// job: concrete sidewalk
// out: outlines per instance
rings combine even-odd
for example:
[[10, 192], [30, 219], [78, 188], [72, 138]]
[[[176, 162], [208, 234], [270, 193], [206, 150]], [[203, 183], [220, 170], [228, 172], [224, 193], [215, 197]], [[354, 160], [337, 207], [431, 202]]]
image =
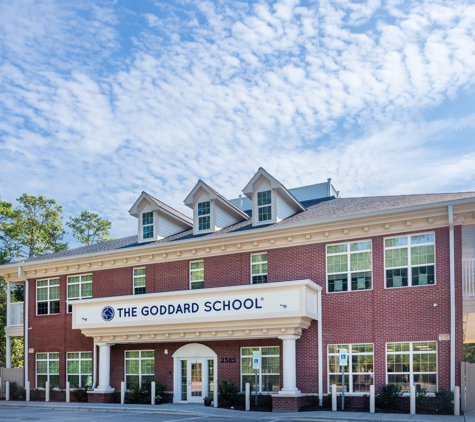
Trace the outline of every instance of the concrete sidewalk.
[[272, 413], [249, 411], [248, 412], [210, 407], [206, 407], [202, 404], [165, 404], [153, 406], [149, 405], [77, 403], [49, 402], [0, 401], [0, 407], [20, 407], [67, 410], [83, 410], [113, 412], [141, 412], [167, 414], [180, 414], [188, 416], [201, 416], [212, 417], [222, 421], [229, 418], [256, 419], [273, 421], [280, 420], [342, 422], [346, 421], [371, 422], [379, 421], [392, 422], [404, 422], [408, 421], [415, 422], [475, 422], [475, 412], [466, 412], [465, 416], [441, 415], [418, 415], [379, 413], [372, 414], [365, 412], [339, 412], [323, 411], [301, 412], [276, 412]]

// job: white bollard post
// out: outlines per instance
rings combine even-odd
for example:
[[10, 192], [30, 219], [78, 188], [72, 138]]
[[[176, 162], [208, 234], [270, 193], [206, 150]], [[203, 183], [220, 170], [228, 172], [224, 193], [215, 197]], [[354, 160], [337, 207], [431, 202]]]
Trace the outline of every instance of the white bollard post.
[[50, 401], [50, 383], [48, 380], [45, 385], [45, 401], [48, 402]]
[[375, 413], [375, 389], [374, 385], [371, 385], [370, 388], [370, 413]]
[[416, 388], [413, 384], [411, 387], [410, 385], [410, 413], [411, 415], [415, 415], [416, 413]]
[[10, 383], [11, 382], [7, 381], [5, 383], [5, 400], [8, 401], [10, 400]]
[[69, 403], [70, 401], [70, 384], [69, 380], [66, 384], [66, 402]]
[[454, 415], [456, 416], [460, 416], [460, 387], [458, 386], [456, 386], [454, 390]]
[[245, 410], [248, 411], [250, 410], [250, 383], [246, 383], [245, 386]]
[[122, 381], [121, 384], [121, 404], [124, 404], [125, 402], [125, 381]]
[[332, 384], [331, 386], [332, 404], [332, 411], [337, 411], [337, 388], [336, 384]]
[[153, 381], [151, 383], [151, 405], [155, 405], [156, 387], [156, 383], [157, 382]]
[[25, 388], [26, 392], [26, 401], [29, 402], [30, 400], [30, 382], [28, 381], [27, 380]]

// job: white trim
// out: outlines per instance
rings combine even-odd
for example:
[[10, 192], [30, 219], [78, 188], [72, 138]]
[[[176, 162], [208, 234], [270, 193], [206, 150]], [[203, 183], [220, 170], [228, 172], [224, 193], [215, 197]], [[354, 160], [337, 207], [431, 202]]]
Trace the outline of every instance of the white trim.
[[[93, 278], [93, 273], [88, 273], [84, 274], [79, 274], [67, 276], [66, 281], [66, 311], [67, 315], [73, 313], [69, 311], [69, 302], [72, 301], [85, 299], [92, 298], [93, 296], [92, 292]], [[79, 285], [79, 296], [74, 298], [69, 298], [69, 279], [75, 277], [79, 277], [79, 282], [75, 283], [71, 283], [71, 285]], [[91, 285], [91, 295], [89, 296], [84, 296], [83, 298], [81, 291], [82, 283], [83, 285], [82, 277], [86, 277], [84, 276], [91, 276], [91, 280], [86, 280], [83, 284], [90, 283]]]
[[[203, 288], [204, 286], [204, 259], [199, 260], [189, 261], [189, 289], [191, 290], [195, 290], [199, 288], [197, 288], [193, 289], [193, 283], [203, 283]], [[197, 272], [199, 271], [203, 271], [203, 276], [202, 280], [196, 280], [192, 281], [192, 273]], [[192, 264], [195, 263], [200, 263], [198, 262], [203, 262], [202, 268], [194, 269], [191, 268]]]
[[[36, 280], [35, 301], [35, 315], [40, 317], [48, 315], [56, 315], [60, 314], [60, 297], [56, 300], [50, 300], [50, 287], [58, 287], [58, 296], [60, 296], [60, 277], [53, 277], [55, 278], [40, 279]], [[48, 300], [41, 300], [42, 303], [46, 302], [48, 305], [48, 312], [44, 314], [38, 314], [38, 288], [47, 288], [48, 294]], [[58, 313], [50, 313], [50, 303], [54, 301], [58, 301]], [[38, 282], [42, 281], [48, 281], [48, 286], [42, 286], [38, 287]], [[57, 280], [59, 284], [55, 285], [50, 285], [50, 281]], [[9, 316], [9, 311], [8, 314]]]
[[[133, 284], [133, 292], [132, 292], [134, 295], [139, 294], [143, 294], [146, 292], [146, 267], [142, 266], [143, 267], [136, 267], [132, 268]], [[135, 284], [135, 280], [143, 277], [145, 280], [145, 285], [136, 287]], [[145, 274], [141, 275], [135, 275], [135, 270], [141, 270], [141, 269], [145, 270]], [[136, 293], [136, 288], [144, 288], [145, 290], [145, 292], [143, 293]]]
[[451, 326], [450, 351], [450, 389], [452, 392], [455, 388], [455, 371], [456, 363], [455, 365], [456, 343], [456, 312], [455, 289], [455, 264], [454, 225], [453, 210], [452, 205], [448, 206], [449, 230], [449, 244], [450, 266], [450, 309], [451, 321], [450, 328]]
[[[266, 251], [255, 253], [250, 254], [250, 284], [265, 284], [265, 283], [253, 283], [253, 276], [261, 276], [265, 275], [266, 277], [266, 284], [268, 282], [268, 255]], [[267, 266], [267, 270], [265, 273], [261, 273], [253, 275], [253, 264], [256, 265], [260, 265], [265, 263]], [[251, 257], [258, 255], [263, 255], [265, 254], [266, 256], [266, 260], [264, 261], [253, 262]]]
[[[280, 370], [282, 362], [282, 353], [280, 345], [270, 345], [268, 346], [252, 346], [240, 347], [240, 392], [244, 392], [243, 376], [252, 376], [253, 382], [254, 382], [255, 373], [253, 369], [252, 374], [243, 374], [243, 367], [242, 363], [244, 358], [252, 359], [252, 355], [243, 355], [242, 353], [243, 349], [258, 349], [260, 354], [261, 362], [261, 366], [258, 373], [259, 394], [275, 394], [279, 393], [282, 376], [281, 370]], [[279, 357], [279, 373], [262, 373], [262, 357], [263, 359], [262, 350], [263, 348], [278, 348], [278, 354], [274, 354], [264, 355], [266, 357]], [[273, 376], [278, 375], [279, 379], [277, 386], [278, 390], [276, 391], [262, 391], [262, 376], [271, 375]]]
[[[139, 385], [142, 385], [142, 376], [150, 376], [155, 377], [155, 349], [134, 349], [132, 350], [124, 350], [124, 379], [127, 390], [127, 376], [139, 376]], [[139, 374], [127, 374], [127, 361], [133, 361], [138, 359], [139, 363]], [[153, 370], [152, 374], [142, 374], [142, 367], [141, 362], [144, 360], [150, 360], [153, 359]], [[127, 358], [127, 352], [139, 352], [139, 358]], [[153, 357], [142, 357], [142, 352], [153, 352]]]
[[[93, 384], [93, 351], [67, 351], [66, 354], [66, 382], [69, 382], [68, 376], [79, 376], [79, 386], [75, 388], [84, 388], [88, 386], [82, 385], [81, 378], [83, 375], [90, 375], [91, 377], [91, 388]], [[68, 371], [68, 361], [79, 361], [79, 374], [70, 374]], [[81, 363], [90, 360], [91, 362], [91, 373], [82, 372], [81, 370], [82, 366]], [[68, 354], [78, 353], [79, 357], [76, 359], [68, 359]], [[91, 355], [90, 359], [83, 359], [82, 356], [83, 353], [90, 353]]]
[[[38, 385], [38, 375], [45, 376], [46, 374], [47, 380], [48, 381], [50, 381], [50, 377], [51, 375], [58, 376], [58, 386], [59, 388], [60, 364], [60, 353], [58, 352], [37, 352], [35, 355], [35, 386], [36, 388], [40, 388]], [[38, 373], [38, 355], [41, 354], [43, 355], [46, 354], [48, 358], [44, 359], [39, 360], [42, 362], [47, 362], [47, 372], [45, 373]], [[50, 373], [50, 362], [55, 362], [57, 361], [58, 363], [58, 373]], [[50, 356], [51, 354], [55, 354], [59, 357], [56, 359], [51, 359]]]

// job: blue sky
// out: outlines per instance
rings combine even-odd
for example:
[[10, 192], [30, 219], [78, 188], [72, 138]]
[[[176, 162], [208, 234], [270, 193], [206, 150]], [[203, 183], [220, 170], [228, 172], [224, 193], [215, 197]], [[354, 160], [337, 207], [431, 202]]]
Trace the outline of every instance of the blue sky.
[[472, 0], [428, 0], [214, 1], [138, 1], [0, 0], [0, 198], [12, 202], [24, 193], [55, 198], [67, 216], [89, 210], [113, 221], [114, 238], [135, 233], [136, 221], [127, 212], [143, 189], [188, 215], [192, 215], [182, 202], [200, 177], [227, 198], [235, 198], [261, 165], [289, 188], [324, 181], [330, 177], [343, 197], [475, 190], [475, 5]]

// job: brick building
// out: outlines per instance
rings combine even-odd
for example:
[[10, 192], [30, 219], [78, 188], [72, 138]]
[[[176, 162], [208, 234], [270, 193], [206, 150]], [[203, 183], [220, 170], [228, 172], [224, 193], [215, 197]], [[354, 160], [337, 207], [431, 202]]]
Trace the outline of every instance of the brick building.
[[342, 198], [329, 182], [289, 190], [265, 170], [260, 168], [243, 190], [244, 196], [230, 201], [200, 180], [184, 201], [193, 210], [191, 219], [143, 191], [129, 213], [138, 219], [138, 234], [97, 245], [87, 246], [0, 267], [0, 274], [9, 283], [25, 284], [25, 323], [20, 318], [22, 304], [9, 303], [7, 338], [25, 336], [26, 378], [32, 387], [42, 388], [48, 380], [53, 387], [64, 389], [68, 380], [72, 386], [92, 387], [88, 401], [108, 401], [124, 379], [128, 385], [154, 380], [165, 383], [175, 402], [201, 402], [206, 395], [214, 396], [214, 405], [218, 403], [216, 383], [224, 378], [235, 382], [243, 389], [246, 382], [254, 383], [253, 352], [259, 352], [258, 390], [272, 396], [273, 410], [299, 409], [309, 395], [325, 396], [334, 382], [341, 388], [341, 369], [338, 365], [338, 349], [348, 349], [345, 390], [348, 395], [360, 396], [368, 393], [370, 384], [400, 383], [406, 392], [413, 383], [431, 392], [460, 385], [459, 371], [464, 338], [469, 340], [472, 327], [470, 308], [464, 303], [463, 260], [475, 258], [475, 192], [352, 198]]

